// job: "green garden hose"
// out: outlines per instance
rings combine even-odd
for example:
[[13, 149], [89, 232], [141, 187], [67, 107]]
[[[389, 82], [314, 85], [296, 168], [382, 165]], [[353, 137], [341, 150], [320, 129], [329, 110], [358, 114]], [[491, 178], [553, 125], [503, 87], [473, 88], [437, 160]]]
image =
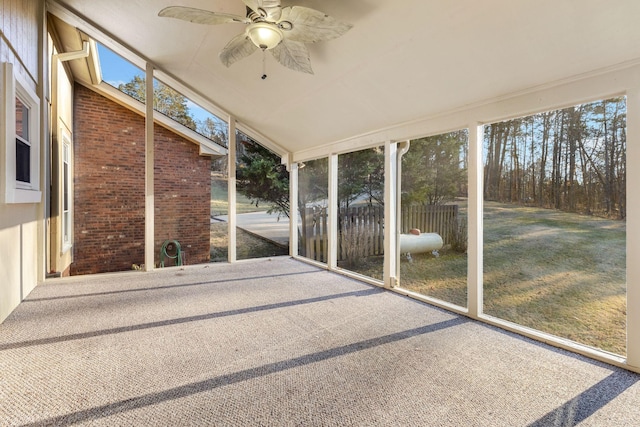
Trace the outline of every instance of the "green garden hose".
[[[165, 258], [174, 259], [176, 266], [182, 266], [182, 254], [181, 247], [178, 241], [174, 240], [166, 240], [162, 245], [160, 253], [160, 267], [165, 267]], [[175, 250], [175, 254], [170, 254], [169, 251], [174, 252]]]

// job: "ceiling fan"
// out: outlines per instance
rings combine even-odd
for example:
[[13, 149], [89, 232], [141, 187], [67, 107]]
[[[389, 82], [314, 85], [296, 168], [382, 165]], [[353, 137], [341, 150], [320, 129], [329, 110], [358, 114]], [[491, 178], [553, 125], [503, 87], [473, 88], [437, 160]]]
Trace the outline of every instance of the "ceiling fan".
[[[222, 63], [228, 67], [237, 61], [250, 55], [257, 50], [270, 51], [278, 62], [284, 66], [296, 71], [313, 74], [308, 50], [304, 43], [312, 43], [334, 39], [342, 35], [353, 26], [337, 20], [317, 10], [301, 6], [281, 7], [281, 0], [242, 0], [247, 8], [247, 17], [181, 6], [171, 6], [163, 9], [157, 14], [161, 17], [169, 17], [195, 23], [212, 25], [228, 23], [241, 23], [247, 25], [244, 32], [234, 37], [219, 54]], [[261, 78], [266, 79], [266, 73]]]

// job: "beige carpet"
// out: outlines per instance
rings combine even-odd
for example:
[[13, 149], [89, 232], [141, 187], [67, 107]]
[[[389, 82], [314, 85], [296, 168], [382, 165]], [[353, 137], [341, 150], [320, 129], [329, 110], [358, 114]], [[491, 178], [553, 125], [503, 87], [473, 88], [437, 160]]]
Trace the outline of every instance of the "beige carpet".
[[546, 346], [391, 293], [284, 257], [228, 264], [191, 266], [161, 270], [53, 280], [37, 288], [0, 327], [0, 425], [195, 426], [528, 426], [640, 426], [640, 376]]

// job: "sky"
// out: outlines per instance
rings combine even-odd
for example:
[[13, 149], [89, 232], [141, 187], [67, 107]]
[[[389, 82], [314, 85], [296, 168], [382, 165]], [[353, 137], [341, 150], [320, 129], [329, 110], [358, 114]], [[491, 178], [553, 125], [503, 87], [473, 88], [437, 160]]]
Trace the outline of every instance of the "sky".
[[[130, 82], [136, 74], [144, 77], [144, 71], [102, 45], [98, 42], [98, 51], [103, 80], [117, 88], [120, 84], [124, 84]], [[190, 100], [186, 100], [189, 111], [196, 120], [203, 121], [207, 118], [214, 116]]]
[[116, 87], [120, 84], [130, 82], [136, 74], [144, 76], [144, 71], [129, 62], [102, 45], [98, 43], [98, 49], [102, 74], [103, 79], [112, 86]]

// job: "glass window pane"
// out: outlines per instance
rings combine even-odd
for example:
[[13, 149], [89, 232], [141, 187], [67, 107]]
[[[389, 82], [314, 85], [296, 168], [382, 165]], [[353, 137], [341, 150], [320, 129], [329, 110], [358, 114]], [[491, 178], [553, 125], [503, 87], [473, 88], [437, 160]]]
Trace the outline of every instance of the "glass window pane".
[[236, 253], [237, 259], [246, 259], [285, 255], [289, 254], [289, 174], [285, 165], [281, 164], [281, 158], [238, 130], [237, 135], [237, 158], [236, 179], [237, 197], [236, 204], [237, 216]]
[[[161, 113], [222, 146], [227, 147], [228, 143], [228, 126], [226, 122], [208, 111], [178, 91], [158, 79], [154, 79], [154, 110]], [[137, 100], [144, 103], [146, 99], [146, 79], [145, 72], [122, 57], [101, 44], [98, 44], [101, 70], [104, 82]]]
[[370, 149], [338, 155], [338, 250], [337, 259], [339, 267], [380, 280], [383, 280], [384, 246], [384, 146]]
[[20, 99], [16, 97], [15, 100], [15, 107], [16, 111], [15, 116], [16, 126], [16, 135], [20, 137], [24, 142], [28, 143], [30, 139], [29, 132], [29, 109]]
[[70, 217], [71, 219], [70, 206], [71, 191], [70, 160], [70, 143], [66, 134], [62, 137], [64, 141], [63, 146], [63, 189], [62, 187], [63, 195], [62, 203], [63, 205], [62, 232], [63, 238], [63, 243], [68, 244], [70, 243], [71, 224]]
[[212, 262], [226, 262], [228, 259], [228, 164], [228, 156], [226, 155], [216, 159], [212, 159], [211, 168], [211, 238], [210, 258]]
[[16, 138], [16, 180], [21, 182], [30, 183], [30, 151], [31, 147], [25, 143], [20, 139]]
[[64, 211], [68, 211], [69, 207], [69, 167], [68, 163], [65, 162], [63, 166], [63, 209]]
[[484, 313], [620, 355], [626, 354], [626, 159], [626, 98], [615, 98], [543, 113], [486, 126], [484, 144]]
[[71, 224], [71, 219], [70, 221], [71, 216], [69, 211], [65, 211], [64, 213], [63, 211], [63, 225], [64, 229], [63, 236], [63, 241], [66, 245], [70, 243], [70, 237], [69, 233]]
[[467, 129], [419, 139], [411, 141], [409, 150], [402, 156], [401, 175], [401, 233], [399, 237], [400, 247], [400, 284], [402, 288], [464, 307], [467, 306], [467, 173], [468, 132]]
[[328, 205], [328, 158], [307, 161], [298, 165], [298, 209], [300, 217], [299, 228], [299, 235], [300, 239], [298, 249], [299, 255], [327, 264], [328, 248], [328, 234], [327, 223], [328, 215], [327, 211]]

